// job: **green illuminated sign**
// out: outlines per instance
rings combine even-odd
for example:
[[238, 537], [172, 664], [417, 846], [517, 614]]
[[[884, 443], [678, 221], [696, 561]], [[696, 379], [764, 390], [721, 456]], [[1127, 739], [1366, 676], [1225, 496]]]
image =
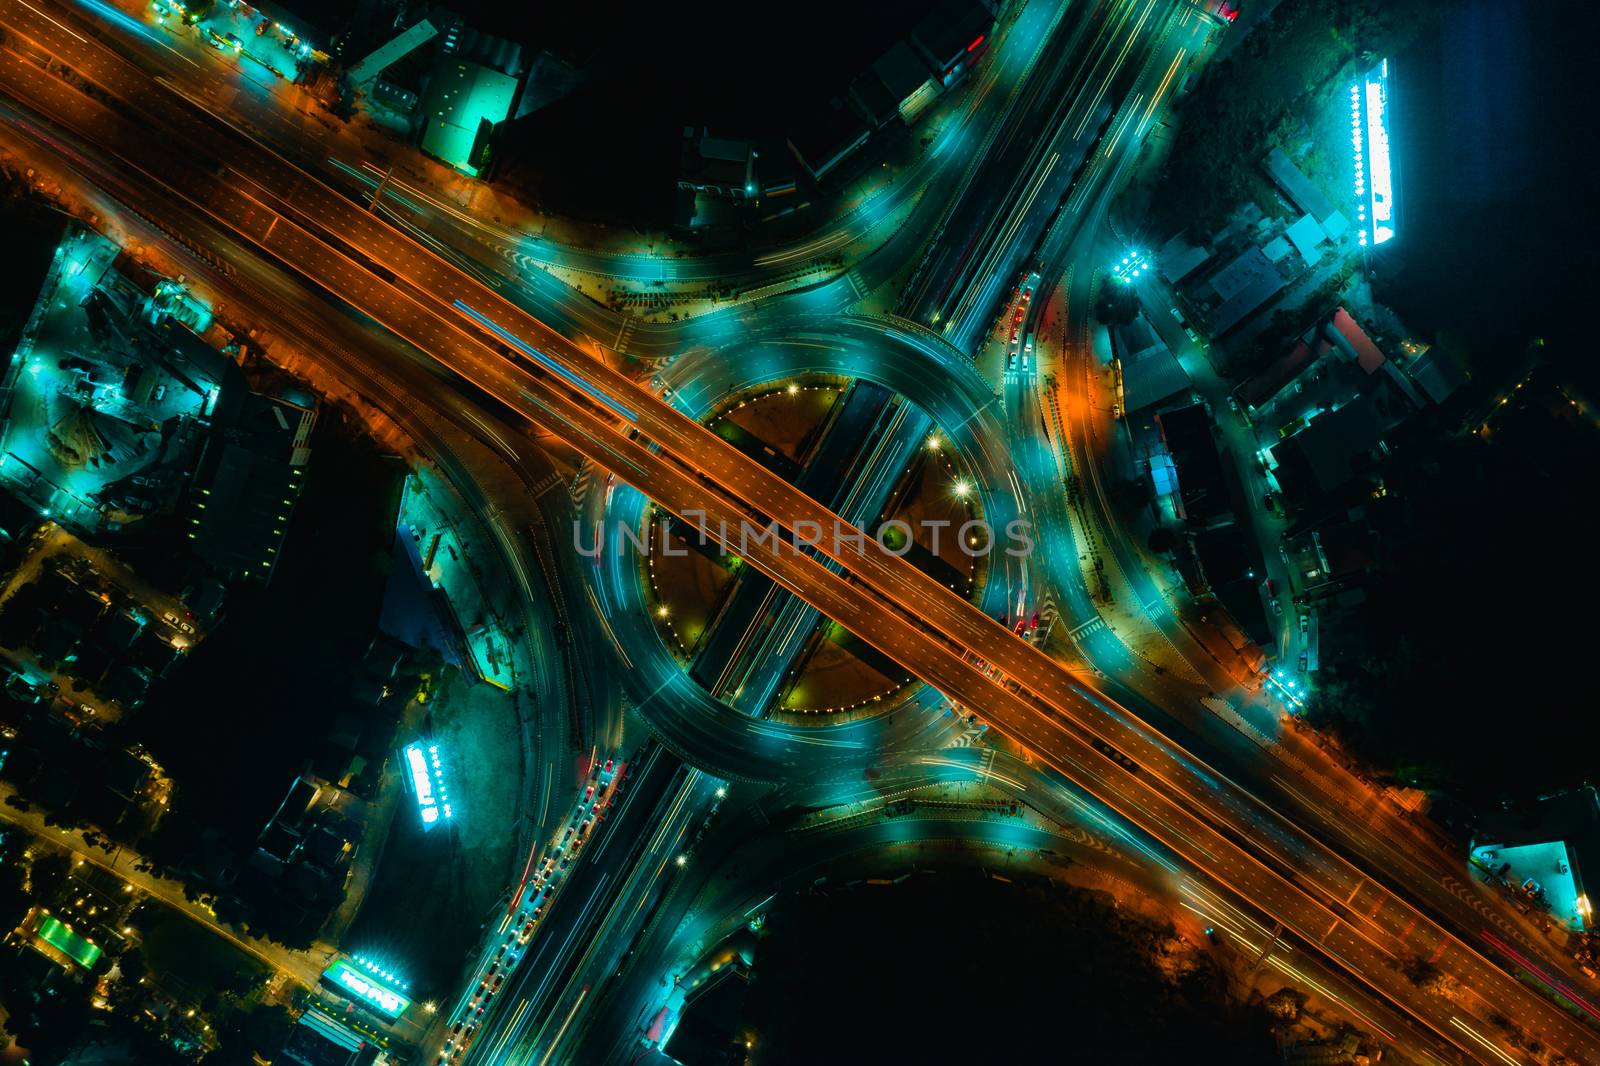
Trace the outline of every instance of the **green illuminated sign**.
[[99, 947], [74, 931], [68, 926], [46, 913], [42, 912], [34, 933], [43, 941], [69, 957], [85, 969], [91, 968], [103, 952]]
[[359, 968], [346, 959], [340, 959], [333, 963], [322, 975], [322, 979], [342, 994], [357, 1000], [391, 1021], [398, 1019], [409, 1007], [412, 1001], [380, 982], [373, 974]]

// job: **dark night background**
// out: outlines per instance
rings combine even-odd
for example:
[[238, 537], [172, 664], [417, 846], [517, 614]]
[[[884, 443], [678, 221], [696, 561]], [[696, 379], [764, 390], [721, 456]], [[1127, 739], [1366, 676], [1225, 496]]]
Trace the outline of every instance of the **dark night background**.
[[868, 5], [826, 0], [801, 4], [716, 7], [668, 3], [514, 5], [485, 0], [452, 3], [476, 27], [550, 52], [592, 73], [584, 89], [517, 123], [502, 149], [504, 168], [535, 188], [537, 197], [574, 215], [606, 222], [634, 219], [663, 223], [671, 217], [682, 127], [705, 126], [722, 135], [782, 134], [792, 120], [837, 94], [936, 3], [932, 0], [882, 0]]
[[999, 883], [974, 870], [943, 870], [936, 876], [917, 876], [898, 886], [787, 898], [769, 917], [772, 936], [759, 944], [744, 1019], [760, 1037], [752, 1060], [761, 1066], [813, 1063], [926, 1063], [1019, 1062], [1096, 1063], [1217, 1062], [1254, 1066], [1282, 1061], [1271, 1038], [1271, 1019], [1260, 1005], [1228, 1002], [1219, 971], [1204, 965], [1172, 981], [1155, 964], [1169, 932], [1114, 909], [1089, 892], [1040, 883]]

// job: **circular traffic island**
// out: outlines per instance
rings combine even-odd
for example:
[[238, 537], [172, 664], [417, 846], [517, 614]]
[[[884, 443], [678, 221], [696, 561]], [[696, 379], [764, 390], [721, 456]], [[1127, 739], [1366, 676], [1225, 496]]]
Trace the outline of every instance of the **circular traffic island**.
[[[719, 437], [809, 495], [845, 521], [838, 529], [821, 530], [816, 553], [854, 553], [851, 536], [858, 529], [965, 596], [980, 588], [996, 537], [986, 524], [973, 478], [933, 421], [921, 408], [879, 383], [841, 377], [806, 375], [768, 383], [727, 397], [703, 420]], [[888, 711], [919, 686], [909, 672], [859, 636], [827, 618], [763, 574], [757, 561], [771, 554], [775, 534], [769, 527], [707, 528], [652, 508], [645, 511], [641, 575], [651, 616], [688, 674], [711, 695], [746, 714], [814, 722]]]

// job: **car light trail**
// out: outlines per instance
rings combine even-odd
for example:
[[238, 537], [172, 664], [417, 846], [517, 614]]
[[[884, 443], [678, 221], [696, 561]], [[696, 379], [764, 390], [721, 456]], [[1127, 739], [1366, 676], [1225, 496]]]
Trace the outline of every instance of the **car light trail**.
[[1502, 1061], [1515, 1066], [1519, 1066], [1518, 1060], [1514, 1058], [1457, 1018], [1453, 1016], [1450, 1020], [1451, 1025], [1463, 1032], [1472, 1040], [1486, 1049]]
[[1558, 978], [1553, 977], [1491, 933], [1484, 931], [1482, 935], [1485, 940], [1542, 982], [1553, 991], [1569, 1001], [1595, 1019], [1600, 1021], [1600, 1011]]
[[608, 409], [630, 422], [638, 422], [637, 414], [549, 357], [538, 351], [509, 331], [458, 298], [452, 306], [503, 341], [530, 358], [546, 370], [557, 375]]

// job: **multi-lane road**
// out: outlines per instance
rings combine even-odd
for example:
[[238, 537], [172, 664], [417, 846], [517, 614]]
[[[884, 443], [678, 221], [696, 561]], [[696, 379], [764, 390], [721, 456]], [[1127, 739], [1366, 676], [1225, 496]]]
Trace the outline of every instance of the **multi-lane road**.
[[[463, 270], [267, 147], [105, 43], [79, 10], [7, 0], [0, 8], [11, 46], [0, 52], [0, 90], [33, 117], [181, 202], [245, 246], [370, 317], [478, 390], [482, 402], [540, 424], [671, 513], [709, 523], [855, 533], [842, 519], [730, 446], [607, 362], [604, 352], [578, 345], [536, 317], [500, 283]], [[1350, 859], [1321, 839], [1326, 826], [1300, 827], [1021, 640], [987, 614], [872, 542], [822, 535], [817, 557], [788, 550], [777, 539], [742, 555], [776, 583], [868, 641], [950, 698], [975, 711], [1219, 886], [1278, 921], [1298, 939], [1468, 1056], [1481, 1053], [1461, 1031], [1461, 1017], [1507, 1016], [1527, 1033], [1579, 1062], [1592, 1060], [1595, 1034], [1567, 1009], [1524, 985], [1473, 936], [1480, 915], [1452, 913], [1415, 886], [1417, 872], [1363, 853]], [[1044, 233], [1052, 207], [1074, 187], [1034, 197], [995, 234], [962, 246], [956, 305], [961, 321], [981, 322], [986, 293], [967, 298], [972, 285], [994, 289], [993, 263], [1015, 263], [1018, 232]], [[1419, 957], [1455, 976], [1468, 993], [1452, 1003], [1414, 986], [1402, 971]], [[1110, 25], [1163, 26], [1147, 4], [1112, 5]], [[1082, 151], [1072, 113], [1091, 120], [1100, 106], [1093, 95], [1056, 125]], [[1028, 170], [1049, 175], [1049, 157], [1036, 157]], [[1407, 899], [1427, 899], [1431, 914]]]

